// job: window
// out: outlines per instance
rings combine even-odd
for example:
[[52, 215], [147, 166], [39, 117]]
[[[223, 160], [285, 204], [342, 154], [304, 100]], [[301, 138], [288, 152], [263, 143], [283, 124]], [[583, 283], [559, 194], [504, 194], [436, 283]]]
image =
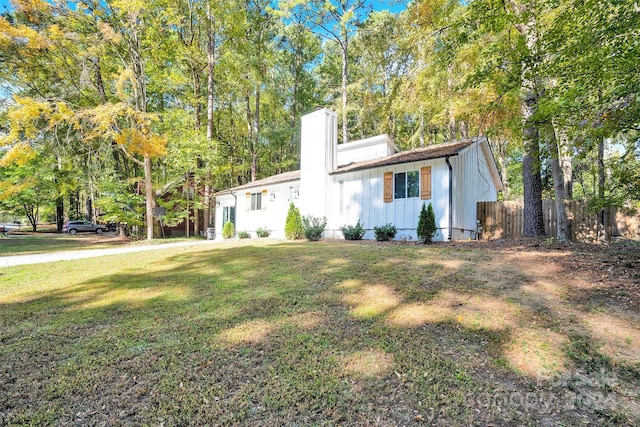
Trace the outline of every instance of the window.
[[252, 193], [251, 196], [251, 206], [250, 210], [261, 210], [262, 208], [262, 193]]
[[399, 173], [395, 173], [394, 178], [394, 198], [396, 199], [411, 198], [419, 196], [419, 174], [417, 170], [413, 171]]

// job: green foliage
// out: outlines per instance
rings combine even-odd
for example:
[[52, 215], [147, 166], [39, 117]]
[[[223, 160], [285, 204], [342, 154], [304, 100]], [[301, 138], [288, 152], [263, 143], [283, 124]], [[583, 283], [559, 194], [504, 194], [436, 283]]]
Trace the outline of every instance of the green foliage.
[[246, 231], [239, 231], [238, 233], [238, 237], [241, 239], [246, 239], [250, 238], [250, 233]]
[[304, 232], [302, 223], [302, 219], [298, 208], [292, 203], [290, 203], [285, 225], [285, 237], [290, 240], [296, 240], [302, 238]]
[[321, 218], [310, 215], [306, 215], [306, 216], [302, 218], [302, 222], [303, 230], [305, 238], [311, 241], [317, 241], [321, 238], [323, 233], [326, 226], [327, 220], [325, 216]]
[[358, 223], [354, 226], [348, 225], [343, 225], [340, 229], [344, 236], [345, 240], [361, 240], [365, 234], [366, 231], [358, 219]]
[[230, 239], [234, 237], [235, 233], [235, 229], [234, 224], [230, 221], [229, 221], [224, 224], [222, 235], [223, 233], [223, 238], [228, 239]]
[[[144, 203], [144, 198], [133, 192], [125, 186], [115, 176], [105, 177], [101, 187], [103, 194], [96, 202], [96, 206], [103, 213], [102, 220], [107, 223], [123, 223], [132, 226], [139, 226], [143, 225]], [[160, 206], [164, 206], [160, 200]], [[166, 212], [171, 212], [168, 208]]]
[[382, 226], [378, 226], [374, 227], [374, 231], [375, 235], [377, 241], [388, 241], [394, 238], [397, 233], [396, 227], [393, 224], [389, 223]]
[[270, 231], [268, 230], [266, 226], [265, 227], [261, 227], [256, 230], [256, 233], [259, 238], [266, 238], [270, 236]]
[[437, 231], [434, 211], [431, 203], [430, 202], [427, 208], [424, 201], [422, 207], [420, 214], [417, 229], [417, 235], [420, 240], [425, 244], [432, 244], [432, 239], [436, 232]]

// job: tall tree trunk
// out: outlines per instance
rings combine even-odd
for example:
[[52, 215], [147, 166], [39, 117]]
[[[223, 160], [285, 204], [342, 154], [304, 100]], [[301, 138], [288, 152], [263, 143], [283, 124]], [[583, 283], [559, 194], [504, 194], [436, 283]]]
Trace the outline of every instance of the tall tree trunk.
[[454, 115], [452, 109], [448, 109], [449, 121], [449, 128], [450, 140], [454, 142], [457, 138], [457, 131], [456, 120]]
[[538, 102], [537, 96], [533, 91], [529, 91], [522, 103], [522, 109], [523, 119], [525, 123], [523, 131], [523, 186], [524, 198], [523, 221], [523, 237], [537, 237], [545, 235], [542, 201], [542, 184], [540, 170], [539, 134], [537, 126], [531, 122], [531, 118], [536, 110]]
[[56, 220], [57, 232], [60, 233], [62, 232], [64, 224], [64, 197], [60, 194], [56, 199]]
[[341, 72], [342, 108], [342, 143], [347, 143], [349, 139], [348, 136], [348, 113], [347, 109], [348, 105], [348, 95], [347, 91], [348, 83], [348, 36], [346, 27], [343, 27], [341, 34], [342, 67]]
[[204, 203], [205, 205], [203, 213], [203, 229], [206, 233], [206, 229], [209, 228], [210, 224], [211, 208], [210, 209], [211, 199], [211, 188], [210, 184], [211, 180], [211, 171], [209, 167], [206, 168], [205, 175], [204, 198]]
[[92, 198], [91, 196], [87, 196], [85, 200], [85, 220], [90, 221], [92, 221]]
[[193, 221], [194, 225], [193, 236], [196, 237], [200, 236], [199, 229], [200, 231], [199, 214], [199, 210], [198, 205], [196, 202], [199, 198], [199, 192], [197, 180], [194, 175], [194, 188], [193, 217], [194, 217]]
[[[214, 118], [214, 82], [215, 60], [215, 18], [211, 12], [209, 3], [207, 3], [208, 22], [207, 29], [207, 64], [208, 68], [207, 85], [207, 139], [209, 142], [209, 151], [213, 150]], [[211, 181], [212, 177], [210, 160], [208, 158], [205, 168], [205, 177], [204, 200], [205, 207], [204, 212], [204, 222], [203, 226], [205, 229], [209, 227], [211, 214], [210, 208], [211, 204]]]
[[502, 191], [504, 201], [509, 200], [509, 177], [506, 160], [507, 156], [507, 141], [501, 138], [496, 138], [491, 140], [492, 144], [495, 148], [493, 153], [496, 153], [496, 159], [499, 168], [502, 181], [504, 187]]
[[[131, 27], [129, 45], [129, 55], [134, 76], [133, 93], [136, 107], [140, 112], [147, 113], [146, 80], [144, 62], [141, 55], [142, 49], [138, 35], [135, 17], [131, 15]], [[155, 205], [153, 186], [151, 158], [145, 153], [143, 162], [141, 162], [133, 157], [130, 157], [138, 164], [143, 163], [145, 183], [145, 197], [146, 217], [147, 239], [152, 240], [154, 236], [154, 222], [153, 212]]]
[[466, 139], [469, 138], [468, 128], [468, 124], [466, 121], [462, 121], [461, 123], [460, 121], [460, 135], [462, 139]]
[[190, 237], [190, 172], [187, 172], [186, 175], [185, 188], [186, 186], [186, 208], [185, 229], [185, 237]]
[[567, 241], [571, 239], [568, 230], [568, 223], [566, 211], [564, 203], [566, 198], [566, 195], [564, 187], [564, 180], [560, 163], [560, 150], [559, 141], [556, 137], [554, 129], [552, 127], [548, 132], [548, 145], [551, 152], [551, 158], [553, 181], [554, 192], [556, 204], [556, 214], [557, 218], [556, 231], [556, 235], [557, 239]]
[[521, 78], [521, 106], [523, 125], [523, 188], [524, 186], [523, 237], [537, 237], [545, 235], [542, 201], [542, 185], [540, 171], [540, 153], [538, 125], [532, 120], [537, 110], [542, 86], [536, 75], [536, 67], [538, 59], [538, 44], [537, 21], [533, 10], [529, 10], [532, 4], [526, 3], [519, 4], [514, 0], [508, 0], [517, 17], [523, 21], [516, 23], [516, 27], [525, 39], [529, 60], [523, 62]]
[[301, 73], [300, 66], [300, 59], [299, 55], [301, 55], [300, 50], [296, 50], [296, 55], [294, 61], [294, 67], [293, 71], [294, 77], [294, 82], [292, 98], [291, 113], [291, 127], [292, 131], [290, 145], [290, 154], [294, 156], [297, 152], [296, 148], [297, 134], [297, 129], [298, 101], [299, 82]]
[[255, 181], [257, 178], [257, 169], [259, 141], [260, 110], [260, 98], [261, 92], [259, 88], [260, 87], [256, 87], [255, 96], [255, 105], [253, 117], [253, 136], [251, 160], [251, 182]]
[[153, 190], [153, 186], [151, 164], [151, 159], [145, 155], [144, 160], [144, 168], [145, 186], [146, 208], [146, 216], [147, 240], [152, 240], [154, 236], [154, 219], [153, 212], [155, 205], [154, 195]]
[[[597, 195], [600, 203], [604, 203], [605, 191], [605, 176], [604, 153], [604, 139], [601, 135], [598, 139], [598, 156], [597, 158], [598, 174]], [[610, 239], [605, 214], [606, 209], [602, 207], [599, 213], [599, 230], [600, 238], [603, 238], [608, 241]]]
[[419, 132], [419, 143], [420, 147], [424, 147], [425, 145], [425, 123], [424, 110], [423, 112], [421, 108], [419, 115], [420, 114], [419, 120], [420, 119], [419, 125], [420, 123]]
[[563, 186], [565, 193], [565, 197], [569, 200], [573, 199], [573, 175], [572, 160], [568, 137], [565, 128], [561, 126], [557, 127], [554, 126], [558, 142], [559, 157], [563, 178]]

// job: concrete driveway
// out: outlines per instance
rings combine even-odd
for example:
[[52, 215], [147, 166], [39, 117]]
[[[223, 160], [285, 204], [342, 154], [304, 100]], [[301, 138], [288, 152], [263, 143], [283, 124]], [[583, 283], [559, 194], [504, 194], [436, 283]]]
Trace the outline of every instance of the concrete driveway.
[[74, 251], [70, 251], [24, 255], [6, 256], [0, 257], [0, 268], [20, 265], [46, 263], [59, 261], [89, 258], [111, 255], [137, 252], [163, 249], [175, 247], [203, 245], [212, 245], [216, 242], [212, 240], [201, 240], [203, 241], [183, 242], [178, 242], [162, 244], [134, 246], [118, 248], [100, 249], [91, 249]]

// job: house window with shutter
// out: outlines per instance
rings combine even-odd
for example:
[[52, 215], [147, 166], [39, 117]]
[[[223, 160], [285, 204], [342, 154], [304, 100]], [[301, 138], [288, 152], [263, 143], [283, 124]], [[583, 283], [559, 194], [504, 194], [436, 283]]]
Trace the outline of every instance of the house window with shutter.
[[423, 200], [429, 200], [432, 198], [431, 185], [431, 166], [425, 166], [420, 169], [420, 198]]
[[250, 210], [254, 211], [263, 209], [262, 208], [262, 193], [251, 193]]
[[395, 173], [394, 178], [394, 199], [414, 198], [419, 196], [419, 175], [418, 171], [409, 171], [407, 172]]
[[385, 172], [384, 175], [384, 193], [383, 198], [385, 203], [392, 202], [393, 200], [393, 172]]

